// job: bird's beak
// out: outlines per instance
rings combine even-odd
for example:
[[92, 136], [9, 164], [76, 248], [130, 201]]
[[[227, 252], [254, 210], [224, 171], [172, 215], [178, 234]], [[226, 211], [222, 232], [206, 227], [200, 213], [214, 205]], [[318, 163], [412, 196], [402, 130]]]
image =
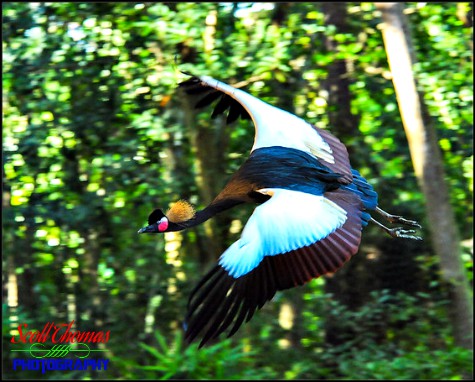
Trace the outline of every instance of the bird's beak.
[[156, 230], [155, 225], [151, 225], [144, 227], [138, 230], [138, 232], [139, 234], [144, 233], [148, 233], [155, 232]]

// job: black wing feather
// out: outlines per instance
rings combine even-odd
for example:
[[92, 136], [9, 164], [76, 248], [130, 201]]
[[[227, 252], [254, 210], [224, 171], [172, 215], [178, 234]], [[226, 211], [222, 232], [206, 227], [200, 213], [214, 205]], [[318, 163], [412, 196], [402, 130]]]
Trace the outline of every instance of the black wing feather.
[[226, 121], [227, 124], [231, 124], [239, 118], [247, 120], [251, 120], [251, 117], [247, 111], [238, 101], [226, 94], [204, 83], [198, 78], [198, 77], [194, 76], [189, 79], [178, 84], [178, 87], [183, 90], [186, 94], [194, 97], [201, 96], [194, 106], [196, 109], [211, 105], [215, 101], [219, 99], [219, 101], [214, 108], [211, 118], [213, 118], [229, 110]]

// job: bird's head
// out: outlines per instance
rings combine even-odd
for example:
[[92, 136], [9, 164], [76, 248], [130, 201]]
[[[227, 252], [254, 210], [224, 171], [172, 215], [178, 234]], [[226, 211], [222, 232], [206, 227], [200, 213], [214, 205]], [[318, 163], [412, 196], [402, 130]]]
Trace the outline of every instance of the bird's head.
[[140, 229], [137, 233], [160, 233], [184, 230], [187, 226], [185, 223], [193, 219], [195, 212], [191, 204], [185, 201], [181, 200], [172, 205], [165, 215], [161, 209], [156, 209], [148, 216], [148, 225]]

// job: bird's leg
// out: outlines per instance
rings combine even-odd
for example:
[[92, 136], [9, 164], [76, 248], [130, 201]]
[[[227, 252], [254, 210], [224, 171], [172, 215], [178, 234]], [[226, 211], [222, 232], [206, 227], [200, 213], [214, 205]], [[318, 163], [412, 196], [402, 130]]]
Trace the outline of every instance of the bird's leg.
[[390, 214], [378, 207], [376, 207], [375, 211], [382, 215], [385, 219], [391, 223], [398, 223], [414, 227], [421, 228], [421, 225], [419, 224], [415, 221], [406, 219], [401, 216], [394, 215]]
[[422, 240], [422, 238], [413, 234], [415, 233], [415, 230], [406, 230], [401, 227], [389, 228], [372, 218], [370, 220], [377, 225], [391, 236], [391, 237], [396, 238], [410, 239], [417, 240]]

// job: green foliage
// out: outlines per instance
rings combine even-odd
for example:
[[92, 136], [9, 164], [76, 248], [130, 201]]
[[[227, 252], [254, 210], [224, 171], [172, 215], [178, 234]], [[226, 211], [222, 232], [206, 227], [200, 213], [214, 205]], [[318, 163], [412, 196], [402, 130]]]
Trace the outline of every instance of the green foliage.
[[[466, 349], [456, 347], [452, 347], [442, 350], [435, 350], [422, 344], [411, 351], [393, 357], [389, 357], [378, 349], [372, 349], [362, 352], [349, 352], [340, 364], [340, 369], [345, 377], [342, 379], [354, 379], [356, 374], [359, 379], [374, 379], [389, 380], [393, 379], [406, 380], [458, 380], [465, 379], [473, 373], [473, 352]], [[431, 361], [437, 359], [436, 363]], [[358, 370], [357, 374], [354, 370]]]
[[323, 319], [334, 323], [336, 331], [342, 334], [339, 340], [341, 344], [327, 348], [321, 352], [319, 359], [323, 364], [337, 365], [337, 375], [342, 379], [463, 379], [473, 374], [473, 351], [454, 346], [448, 328], [448, 318], [445, 312], [447, 301], [443, 300], [435, 302], [430, 300], [430, 295], [423, 293], [412, 295], [401, 293], [394, 295], [385, 290], [371, 293], [370, 301], [358, 309], [351, 310], [336, 302], [333, 296], [326, 296], [328, 306]]
[[[215, 223], [163, 238], [136, 235], [152, 208], [163, 208], [182, 197], [201, 207], [219, 189], [250, 152], [254, 132], [250, 123], [241, 122], [225, 128], [222, 120], [208, 121], [209, 109], [190, 121], [184, 101], [175, 93], [176, 83], [185, 77], [178, 70], [208, 75], [241, 85], [255, 95], [334, 132], [329, 117], [328, 73], [333, 63], [344, 59], [351, 96], [351, 112], [358, 122], [348, 136], [340, 136], [352, 153], [352, 162], [377, 189], [381, 203], [424, 223], [424, 199], [416, 184], [378, 25], [381, 21], [373, 3], [348, 3], [345, 30], [327, 23], [322, 3], [2, 3], [4, 116], [3, 123], [3, 284], [10, 306], [3, 305], [3, 339], [7, 345], [12, 331], [22, 321], [39, 328], [49, 321], [66, 322], [75, 319], [80, 330], [111, 330], [107, 345], [112, 368], [103, 374], [83, 373], [41, 376], [45, 378], [244, 379], [366, 379], [454, 379], [471, 374], [470, 352], [454, 347], [447, 311], [448, 297], [441, 282], [429, 239], [420, 244], [388, 243], [370, 226], [363, 235], [372, 248], [362, 247], [359, 256], [365, 258], [374, 253], [390, 253], [402, 261], [389, 274], [394, 278], [415, 281], [411, 294], [378, 293], [388, 281], [378, 264], [367, 261], [344, 276], [350, 281], [369, 280], [364, 289], [327, 295], [323, 278], [297, 290], [277, 294], [236, 336], [200, 350], [194, 345], [184, 346], [180, 326], [189, 292], [209, 265], [236, 237], [253, 208], [232, 210]], [[473, 109], [472, 28], [463, 23], [461, 14], [468, 14], [465, 3], [407, 3], [417, 62], [415, 73], [438, 132], [453, 205], [464, 246], [463, 258], [470, 280], [473, 266], [473, 207]], [[5, 345], [3, 374], [9, 378], [36, 378], [40, 376], [14, 373], [9, 366], [13, 357]], [[277, 318], [288, 304], [296, 310], [291, 330], [282, 326]], [[356, 296], [351, 309], [335, 300]], [[329, 40], [336, 41], [336, 49], [329, 48]]]
[[261, 379], [274, 378], [275, 374], [266, 369], [260, 371], [254, 369], [255, 365], [254, 359], [256, 355], [255, 351], [246, 351], [242, 345], [233, 346], [229, 339], [198, 350], [197, 345], [189, 345], [184, 344], [181, 331], [177, 331], [174, 338], [168, 343], [165, 337], [158, 332], [155, 333], [156, 342], [151, 346], [143, 343], [139, 344], [149, 354], [150, 358], [145, 366], [130, 363], [127, 359], [115, 360], [124, 364], [132, 371], [131, 376], [149, 379], [199, 379], [205, 376], [210, 379]]

